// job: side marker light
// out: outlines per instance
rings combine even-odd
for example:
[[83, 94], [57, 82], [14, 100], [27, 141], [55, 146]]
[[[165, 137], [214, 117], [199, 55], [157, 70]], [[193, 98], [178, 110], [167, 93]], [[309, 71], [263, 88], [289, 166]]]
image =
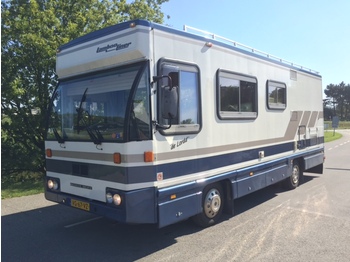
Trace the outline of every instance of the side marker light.
[[144, 162], [154, 162], [154, 153], [151, 151], [146, 151], [148, 152], [144, 152]]
[[52, 156], [52, 150], [50, 149], [46, 149], [46, 156], [49, 158], [53, 157]]
[[121, 154], [119, 153], [114, 153], [113, 156], [113, 160], [115, 164], [120, 164], [121, 162]]

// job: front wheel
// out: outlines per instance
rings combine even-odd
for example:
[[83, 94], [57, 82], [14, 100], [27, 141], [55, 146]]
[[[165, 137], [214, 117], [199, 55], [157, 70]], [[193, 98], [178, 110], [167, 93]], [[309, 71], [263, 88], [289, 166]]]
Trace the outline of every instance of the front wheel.
[[221, 185], [219, 183], [213, 184], [206, 187], [203, 191], [202, 208], [202, 212], [193, 217], [194, 222], [200, 226], [205, 227], [211, 226], [218, 222], [221, 216], [223, 208], [223, 190]]
[[300, 181], [301, 180], [303, 175], [303, 171], [301, 170], [299, 162], [296, 160], [294, 160], [293, 163], [292, 172], [291, 176], [287, 178], [284, 182], [285, 187], [288, 189], [294, 189], [299, 185]]

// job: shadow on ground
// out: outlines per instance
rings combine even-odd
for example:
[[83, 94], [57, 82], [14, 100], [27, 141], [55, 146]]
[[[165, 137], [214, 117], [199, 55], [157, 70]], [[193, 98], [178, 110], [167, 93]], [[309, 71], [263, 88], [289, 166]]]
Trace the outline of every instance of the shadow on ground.
[[[177, 243], [177, 238], [204, 230], [215, 230], [215, 228], [203, 229], [196, 226], [189, 220], [160, 229], [153, 225], [124, 225], [77, 210], [59, 205], [54, 205], [49, 207], [14, 214], [2, 217], [1, 225], [2, 229], [2, 252], [1, 256], [3, 261], [134, 261], [146, 257], [151, 254], [162, 250]], [[235, 217], [277, 196], [285, 191], [277, 184], [241, 198], [235, 201]], [[308, 182], [316, 177], [310, 176], [305, 176], [304, 183]], [[225, 214], [222, 221], [230, 219], [233, 217]], [[85, 220], [87, 223], [77, 223]]]

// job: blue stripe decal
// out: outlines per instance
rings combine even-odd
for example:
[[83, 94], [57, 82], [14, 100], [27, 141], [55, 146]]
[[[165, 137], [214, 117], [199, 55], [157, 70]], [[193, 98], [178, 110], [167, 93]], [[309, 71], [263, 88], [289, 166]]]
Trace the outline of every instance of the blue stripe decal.
[[82, 163], [70, 161], [47, 159], [46, 162], [47, 171], [96, 179], [100, 180], [116, 182], [124, 184], [128, 184], [150, 182], [156, 181], [156, 174], [159, 172], [163, 172], [163, 178], [168, 179], [200, 172], [210, 171], [210, 170], [236, 164], [258, 159], [259, 151], [264, 151], [265, 157], [274, 155], [294, 150], [294, 143], [289, 141], [289, 143], [253, 149], [232, 153], [197, 159], [176, 162], [175, 158], [173, 163], [170, 163], [152, 166], [127, 167], [100, 165], [101, 164]]
[[294, 149], [294, 143], [288, 143], [266, 147], [248, 150], [216, 156], [211, 157], [207, 157], [199, 159], [179, 162], [175, 162], [157, 166], [158, 172], [163, 172], [164, 179], [167, 179], [186, 175], [201, 172], [208, 171], [214, 169], [258, 159], [259, 151], [264, 151], [265, 157], [290, 151]]

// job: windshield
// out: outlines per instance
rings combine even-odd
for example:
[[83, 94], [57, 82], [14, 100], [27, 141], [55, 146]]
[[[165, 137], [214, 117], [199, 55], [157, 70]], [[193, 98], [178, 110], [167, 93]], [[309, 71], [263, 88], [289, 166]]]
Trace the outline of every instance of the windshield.
[[111, 70], [105, 72], [60, 82], [57, 92], [53, 96], [49, 129], [47, 138], [50, 140], [56, 140], [60, 143], [67, 141], [91, 141], [98, 145], [104, 142], [120, 142], [151, 139], [151, 133], [149, 96], [148, 71], [143, 63], [130, 67]]

